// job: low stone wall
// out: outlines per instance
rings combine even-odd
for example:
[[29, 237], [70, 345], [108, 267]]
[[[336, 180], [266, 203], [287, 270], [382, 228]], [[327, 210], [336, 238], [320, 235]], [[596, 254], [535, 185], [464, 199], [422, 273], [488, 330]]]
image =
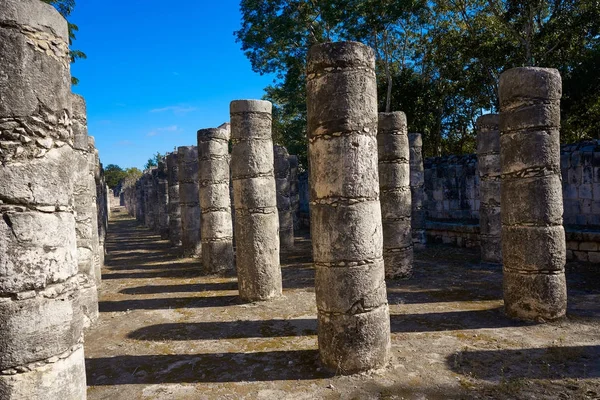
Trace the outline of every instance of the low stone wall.
[[569, 229], [566, 231], [567, 247], [567, 259], [600, 264], [600, 231], [584, 230], [573, 230]]
[[427, 221], [426, 226], [427, 237], [428, 243], [441, 243], [466, 248], [477, 247], [481, 244], [479, 239], [480, 231], [478, 224], [468, 224], [460, 222], [441, 222]]
[[470, 155], [429, 158], [424, 161], [425, 175], [425, 202], [426, 218], [430, 220], [469, 220], [479, 223], [479, 180], [476, 155]]

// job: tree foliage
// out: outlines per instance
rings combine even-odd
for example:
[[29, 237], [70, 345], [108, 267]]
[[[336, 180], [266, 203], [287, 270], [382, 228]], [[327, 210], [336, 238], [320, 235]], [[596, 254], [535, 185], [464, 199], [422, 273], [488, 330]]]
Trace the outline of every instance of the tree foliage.
[[123, 169], [119, 166], [114, 164], [108, 164], [104, 169], [104, 173], [105, 179], [109, 188], [113, 189], [123, 182], [125, 180], [134, 182], [141, 177], [143, 173], [136, 167]]
[[157, 167], [159, 162], [164, 156], [160, 152], [156, 152], [152, 157], [148, 159], [147, 163], [146, 163], [144, 168], [147, 169], [154, 167]]
[[277, 74], [274, 83], [265, 89], [264, 98], [274, 103], [274, 138], [306, 162], [305, 60], [308, 49], [315, 44], [329, 41], [354, 40], [370, 45], [376, 52], [380, 110], [401, 110], [406, 112], [410, 131], [423, 133], [425, 154], [430, 156], [474, 151], [474, 121], [484, 113], [498, 111], [498, 78], [504, 70], [519, 66], [538, 66], [558, 68], [563, 78], [563, 114], [562, 141], [570, 141], [600, 136], [600, 75], [596, 71], [600, 61], [600, 10], [597, 0], [434, 0], [241, 0], [242, 27], [235, 33], [255, 72]]
[[[40, 0], [47, 4], [53, 5], [65, 19], [69, 20], [69, 17], [75, 7], [75, 0]], [[76, 34], [79, 30], [78, 26], [68, 21], [69, 35], [69, 43], [71, 47], [76, 39]], [[70, 52], [71, 62], [73, 63], [79, 59], [86, 59], [87, 57], [85, 53], [79, 50], [71, 48]], [[79, 80], [75, 77], [71, 77], [73, 86], [74, 85], [78, 84]]]

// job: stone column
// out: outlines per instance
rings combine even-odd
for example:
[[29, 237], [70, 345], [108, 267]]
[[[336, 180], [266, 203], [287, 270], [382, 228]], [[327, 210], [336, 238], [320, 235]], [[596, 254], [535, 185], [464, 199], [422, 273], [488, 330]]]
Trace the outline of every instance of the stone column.
[[480, 231], [481, 257], [482, 261], [492, 263], [502, 263], [501, 240], [500, 195], [500, 181], [501, 177], [500, 164], [500, 145], [499, 118], [498, 114], [488, 114], [480, 117], [476, 120], [477, 132], [477, 149], [478, 167], [480, 179], [480, 211]]
[[289, 155], [287, 149], [282, 146], [274, 146], [274, 171], [276, 186], [276, 196], [279, 219], [279, 229], [280, 245], [285, 249], [290, 249], [294, 247], [294, 229], [291, 199], [291, 169], [289, 161]]
[[169, 239], [169, 224], [168, 201], [168, 192], [169, 190], [167, 176], [167, 167], [166, 158], [162, 158], [158, 163], [157, 174], [157, 190], [158, 222], [157, 226], [161, 239]]
[[279, 256], [280, 245], [278, 231], [278, 219], [274, 173], [273, 168], [274, 163], [271, 124], [272, 105], [269, 101], [251, 100], [232, 101], [230, 106], [231, 122], [231, 133], [233, 145], [231, 160], [231, 170], [234, 192], [236, 258], [239, 292], [242, 299], [248, 301], [261, 301], [280, 296], [282, 292], [282, 281]]
[[98, 251], [96, 261], [96, 282], [99, 287], [101, 280], [101, 270], [104, 266], [105, 248], [105, 240], [106, 228], [104, 222], [104, 208], [102, 188], [102, 167], [100, 163], [99, 154], [95, 146], [95, 138], [92, 136], [88, 136], [88, 141], [90, 157], [90, 170], [94, 177], [95, 187], [95, 191], [94, 191], [97, 210], [97, 218], [93, 222], [94, 228], [98, 233]]
[[0, 199], [0, 377], [0, 398], [4, 400], [23, 399], [41, 400], [46, 399], [79, 400], [86, 398], [86, 380], [82, 340], [83, 320], [79, 282], [73, 182], [76, 163], [71, 118], [70, 66], [67, 23], [53, 7], [37, 0], [0, 0]]
[[313, 255], [316, 272], [315, 282], [318, 313], [318, 340], [321, 359], [325, 366], [341, 373], [348, 374], [384, 366], [388, 361], [390, 350], [390, 325], [383, 256], [381, 210], [379, 200], [379, 189], [377, 143], [377, 93], [374, 51], [367, 46], [354, 42], [320, 44], [312, 47], [308, 54], [307, 79], [307, 104], [310, 177], [310, 209]]
[[402, 112], [395, 112], [391, 113], [379, 113], [377, 141], [378, 145], [380, 194], [383, 231], [383, 254], [386, 274], [386, 278], [408, 278], [412, 275], [413, 255], [413, 246], [411, 226], [411, 202], [409, 150], [406, 115]]
[[182, 229], [181, 212], [179, 194], [179, 181], [178, 175], [179, 171], [178, 162], [178, 156], [177, 152], [167, 154], [167, 172], [169, 189], [168, 196], [169, 232], [169, 239], [172, 245], [177, 246], [181, 246], [181, 233]]
[[145, 204], [144, 199], [144, 175], [135, 183], [136, 193], [136, 220], [140, 222], [144, 222], [145, 218], [144, 211]]
[[565, 233], [562, 224], [563, 205], [560, 166], [560, 150], [559, 137], [560, 119], [561, 77], [557, 70], [528, 67], [510, 69], [501, 75], [499, 85], [500, 108], [500, 149], [502, 180], [501, 186], [503, 279], [505, 310], [508, 316], [516, 319], [536, 321], [556, 319], [565, 315], [567, 302], [566, 284], [564, 270], [566, 259]]
[[300, 225], [299, 222], [299, 194], [298, 181], [299, 167], [298, 156], [294, 155], [290, 155], [288, 159], [290, 166], [290, 193], [291, 203], [293, 222], [293, 226], [294, 230], [298, 230]]
[[84, 325], [88, 327], [97, 320], [99, 312], [98, 307], [97, 281], [101, 279], [98, 266], [99, 260], [99, 241], [96, 221], [98, 213], [95, 194], [96, 189], [94, 176], [90, 170], [90, 157], [94, 155], [89, 153], [86, 106], [85, 101], [80, 95], [71, 94], [74, 142], [74, 177], [73, 182], [77, 248], [78, 269], [80, 273], [81, 297], [83, 314], [85, 318]]
[[410, 157], [409, 156], [410, 174], [410, 178], [412, 218], [411, 222], [413, 242], [414, 248], [418, 250], [426, 247], [427, 240], [426, 231], [426, 217], [424, 203], [425, 196], [424, 185], [424, 169], [422, 151], [422, 137], [420, 133], [408, 133]]
[[182, 233], [181, 231], [182, 249], [184, 257], [191, 257], [200, 258], [202, 247], [201, 240], [201, 211], [199, 201], [199, 183], [198, 148], [195, 146], [178, 147], [179, 179], [179, 193], [181, 213]]
[[203, 267], [205, 272], [209, 274], [223, 273], [234, 269], [233, 230], [231, 215], [231, 206], [229, 189], [230, 183], [229, 154], [229, 130], [216, 128], [199, 130], [197, 134], [200, 176], [199, 185], [200, 204], [202, 213], [201, 224], [202, 250]]

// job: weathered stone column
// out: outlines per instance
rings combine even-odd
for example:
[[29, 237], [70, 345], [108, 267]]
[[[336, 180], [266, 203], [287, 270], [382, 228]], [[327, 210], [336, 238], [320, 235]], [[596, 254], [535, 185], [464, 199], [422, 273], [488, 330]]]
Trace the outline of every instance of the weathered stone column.
[[229, 130], [216, 128], [199, 130], [197, 134], [200, 176], [199, 181], [199, 192], [202, 215], [201, 231], [203, 268], [209, 274], [221, 273], [234, 270], [233, 233], [233, 229], [231, 216], [229, 155]]
[[413, 257], [413, 243], [411, 225], [411, 199], [409, 153], [409, 146], [406, 117], [403, 112], [395, 112], [391, 113], [379, 113], [377, 141], [378, 145], [379, 167], [379, 177], [383, 234], [383, 253], [386, 277], [393, 279], [410, 277], [412, 273]]
[[424, 203], [425, 198], [424, 183], [424, 169], [422, 151], [422, 137], [420, 133], [408, 133], [410, 157], [409, 156], [410, 174], [410, 178], [412, 218], [411, 224], [412, 230], [413, 244], [415, 249], [424, 249], [427, 243], [426, 228], [426, 217]]
[[88, 136], [88, 141], [90, 157], [90, 170], [94, 177], [95, 185], [94, 197], [98, 211], [96, 220], [93, 222], [94, 228], [98, 233], [98, 251], [96, 259], [96, 271], [97, 285], [100, 286], [101, 278], [101, 270], [104, 266], [105, 252], [105, 244], [106, 228], [104, 220], [104, 211], [105, 209], [103, 201], [102, 184], [102, 168], [99, 157], [99, 153], [95, 146], [95, 138], [92, 136]]
[[167, 176], [167, 167], [166, 158], [162, 158], [158, 163], [157, 174], [157, 190], [158, 212], [158, 222], [157, 226], [161, 239], [169, 239], [169, 224], [168, 201], [169, 190]]
[[286, 148], [282, 146], [274, 146], [274, 173], [276, 185], [276, 196], [279, 220], [279, 229], [280, 245], [285, 249], [291, 249], [294, 245], [294, 229], [291, 199], [291, 171], [288, 152]]
[[501, 186], [501, 205], [504, 302], [507, 315], [513, 318], [524, 320], [553, 320], [565, 315], [567, 300], [564, 266], [566, 261], [565, 233], [562, 224], [563, 209], [560, 164], [559, 130], [560, 126], [560, 101], [562, 89], [561, 78], [557, 70], [529, 67], [511, 69], [501, 74], [499, 86], [500, 108], [500, 135], [502, 181]]
[[140, 222], [144, 222], [145, 218], [144, 211], [145, 206], [144, 197], [144, 175], [135, 183], [136, 193], [136, 219]]
[[98, 319], [98, 304], [97, 283], [101, 278], [98, 266], [99, 260], [99, 241], [96, 220], [97, 222], [96, 188], [93, 174], [90, 170], [90, 157], [93, 157], [93, 153], [89, 153], [86, 106], [85, 101], [80, 95], [71, 94], [74, 142], [74, 158], [75, 156], [73, 187], [74, 191], [74, 204], [76, 227], [78, 269], [80, 273], [81, 299], [83, 314], [85, 318], [84, 324], [87, 328]]
[[232, 101], [230, 106], [231, 122], [231, 133], [233, 145], [231, 160], [231, 170], [234, 192], [236, 258], [239, 292], [242, 300], [253, 301], [265, 300], [282, 295], [282, 281], [279, 256], [280, 245], [278, 231], [278, 218], [275, 182], [273, 168], [274, 163], [271, 124], [272, 105], [269, 101], [251, 100]]
[[383, 257], [381, 211], [379, 200], [379, 189], [377, 143], [377, 98], [374, 51], [367, 46], [354, 42], [320, 44], [312, 47], [308, 53], [307, 86], [308, 133], [309, 145], [311, 234], [316, 275], [315, 282], [318, 313], [318, 340], [321, 359], [326, 367], [345, 374], [381, 367], [387, 363], [390, 351], [390, 325]]
[[181, 246], [181, 235], [182, 229], [181, 212], [179, 194], [179, 177], [178, 154], [175, 152], [167, 155], [167, 169], [169, 190], [168, 194], [169, 234], [169, 239], [172, 245], [177, 246]]
[[182, 230], [181, 235], [183, 256], [188, 257], [200, 258], [202, 249], [201, 238], [201, 211], [199, 201], [199, 183], [198, 148], [195, 146], [178, 147], [179, 179], [179, 192], [181, 215]]
[[499, 118], [498, 114], [488, 114], [480, 117], [476, 120], [477, 132], [477, 149], [478, 167], [480, 179], [480, 211], [480, 230], [481, 258], [483, 262], [498, 263], [502, 262], [501, 242], [500, 185], [501, 174], [500, 167], [500, 145]]
[[54, 8], [37, 0], [0, 0], [0, 199], [0, 356], [0, 399], [5, 400], [22, 399], [43, 400], [48, 399], [77, 400], [86, 399], [86, 380], [82, 341], [83, 319], [79, 284], [73, 182], [76, 162], [71, 117], [71, 101], [67, 23]]
[[295, 231], [299, 229], [300, 224], [299, 223], [299, 189], [298, 184], [299, 166], [298, 155], [290, 155], [288, 159], [290, 166], [290, 195], [292, 212], [293, 222], [293, 227]]

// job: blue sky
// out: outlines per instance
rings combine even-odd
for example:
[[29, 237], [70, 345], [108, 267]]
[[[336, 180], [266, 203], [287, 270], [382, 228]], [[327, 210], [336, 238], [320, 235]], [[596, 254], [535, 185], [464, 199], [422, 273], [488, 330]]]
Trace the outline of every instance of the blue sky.
[[201, 1], [183, 0], [171, 2], [152, 0], [78, 0], [71, 20], [80, 27], [74, 47], [83, 51], [88, 55], [87, 60], [78, 60], [72, 67], [72, 74], [81, 80], [72, 90], [84, 96], [87, 102], [89, 134], [95, 136], [102, 163], [141, 168], [154, 153], [172, 151], [174, 147], [195, 144], [197, 129], [215, 127], [229, 120], [229, 104], [231, 100], [260, 98], [264, 95], [263, 88], [272, 82], [273, 77], [255, 74], [232, 33], [242, 25], [238, 0]]

